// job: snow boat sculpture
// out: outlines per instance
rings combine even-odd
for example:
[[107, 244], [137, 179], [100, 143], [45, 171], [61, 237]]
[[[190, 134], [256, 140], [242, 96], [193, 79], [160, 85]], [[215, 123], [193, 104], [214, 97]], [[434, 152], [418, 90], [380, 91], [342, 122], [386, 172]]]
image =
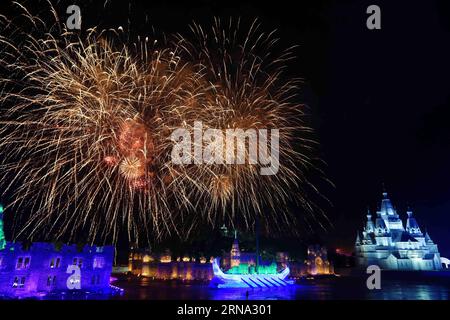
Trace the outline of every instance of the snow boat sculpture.
[[219, 258], [215, 258], [212, 264], [214, 276], [210, 284], [212, 287], [221, 288], [264, 288], [283, 287], [291, 285], [295, 282], [287, 279], [290, 272], [289, 268], [287, 266], [282, 272], [266, 273], [257, 272], [241, 273], [232, 272], [232, 273], [222, 271], [219, 265]]

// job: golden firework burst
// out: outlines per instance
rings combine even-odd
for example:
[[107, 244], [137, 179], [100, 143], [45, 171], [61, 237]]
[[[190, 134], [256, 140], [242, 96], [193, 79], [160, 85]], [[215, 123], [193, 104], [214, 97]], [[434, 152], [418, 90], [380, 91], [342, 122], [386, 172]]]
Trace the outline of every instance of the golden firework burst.
[[[233, 222], [240, 216], [248, 227], [256, 216], [264, 218], [268, 225], [292, 225], [294, 216], [281, 208], [295, 197], [307, 212], [313, 213], [313, 206], [303, 188], [312, 187], [305, 175], [312, 165], [308, 154], [315, 143], [307, 137], [311, 130], [302, 122], [303, 106], [296, 101], [295, 93], [300, 83], [296, 78], [283, 81], [283, 66], [293, 57], [288, 49], [277, 55], [271, 51], [275, 45], [272, 34], [261, 33], [256, 21], [246, 33], [239, 32], [239, 23], [227, 23], [225, 28], [218, 19], [209, 33], [197, 24], [192, 26], [193, 34], [190, 38], [178, 36], [168, 43], [145, 37], [134, 43], [123, 41], [119, 31], [98, 31], [93, 28], [86, 33], [70, 33], [55, 15], [55, 23], [49, 26], [17, 2], [18, 17], [26, 17], [27, 22], [1, 19], [0, 100], [1, 108], [0, 119], [2, 184], [6, 193], [12, 190], [15, 198], [11, 206], [33, 209], [19, 235], [33, 236], [40, 232], [57, 239], [66, 235], [73, 237], [79, 229], [87, 229], [91, 242], [98, 236], [115, 240], [122, 226], [134, 240], [141, 230], [151, 230], [156, 236], [193, 230], [187, 221], [214, 221], [218, 218]], [[177, 128], [192, 129], [195, 121], [200, 121], [207, 127], [225, 131], [230, 128], [251, 129], [280, 129], [280, 170], [276, 175], [262, 176], [258, 173], [261, 166], [249, 163], [247, 152], [243, 164], [233, 165], [202, 164], [176, 165], [171, 160], [172, 142], [170, 135]]]

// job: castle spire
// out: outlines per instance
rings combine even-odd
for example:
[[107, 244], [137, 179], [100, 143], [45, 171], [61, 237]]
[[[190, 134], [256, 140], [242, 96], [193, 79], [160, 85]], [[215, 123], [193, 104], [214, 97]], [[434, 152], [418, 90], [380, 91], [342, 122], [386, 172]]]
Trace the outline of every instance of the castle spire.
[[422, 235], [422, 233], [418, 224], [416, 220], [413, 216], [413, 213], [411, 209], [409, 207], [407, 210], [407, 217], [408, 215], [406, 226], [406, 231], [413, 235]]
[[372, 217], [369, 207], [368, 209], [367, 216], [367, 220], [366, 224], [365, 231], [369, 233], [374, 232], [374, 226], [373, 224]]
[[398, 216], [394, 207], [391, 202], [392, 201], [388, 198], [388, 194], [384, 188], [383, 186], [383, 197], [380, 206], [380, 211], [382, 216], [384, 217], [389, 216], [393, 216], [398, 217]]
[[406, 212], [408, 217], [408, 218], [412, 218], [413, 217], [413, 213], [411, 209], [408, 207]]
[[240, 253], [239, 244], [237, 238], [237, 232], [235, 229], [234, 234], [235, 238], [234, 239], [231, 250], [230, 255], [230, 267], [240, 266]]
[[387, 198], [387, 193], [384, 182], [382, 182], [382, 192], [383, 198]]

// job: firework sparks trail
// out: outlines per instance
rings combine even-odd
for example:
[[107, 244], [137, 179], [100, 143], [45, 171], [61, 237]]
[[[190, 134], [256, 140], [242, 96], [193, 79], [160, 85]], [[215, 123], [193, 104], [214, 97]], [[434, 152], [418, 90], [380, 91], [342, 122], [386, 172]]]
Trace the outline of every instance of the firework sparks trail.
[[[16, 208], [27, 208], [32, 211], [20, 232], [31, 237], [44, 232], [56, 239], [66, 236], [75, 237], [79, 229], [87, 229], [91, 242], [98, 236], [116, 241], [121, 226], [127, 229], [130, 238], [135, 238], [143, 229], [159, 236], [169, 233], [189, 232], [198, 221], [242, 221], [248, 227], [257, 215], [275, 225], [292, 224], [295, 216], [281, 209], [294, 198], [313, 216], [314, 206], [303, 191], [305, 187], [314, 188], [308, 181], [304, 173], [313, 166], [307, 155], [315, 143], [307, 138], [311, 130], [302, 123], [303, 106], [295, 103], [295, 93], [300, 83], [297, 79], [282, 82], [283, 67], [292, 57], [290, 50], [276, 56], [270, 52], [276, 43], [272, 34], [262, 34], [256, 21], [241, 39], [238, 20], [223, 27], [218, 19], [210, 32], [205, 32], [200, 25], [192, 25], [192, 40], [178, 35], [162, 45], [148, 38], [132, 43], [122, 40], [121, 31], [99, 31], [93, 28], [83, 36], [69, 32], [60, 24], [53, 7], [48, 10], [54, 14], [56, 23], [49, 27], [20, 4], [14, 4], [21, 13], [19, 21], [1, 16], [0, 100], [1, 108], [0, 149], [3, 155], [1, 162], [3, 193], [14, 192], [14, 201], [8, 206]], [[194, 121], [200, 121], [207, 127], [223, 130], [231, 128], [249, 129], [280, 128], [280, 172], [271, 176], [259, 176], [259, 166], [247, 163], [238, 165], [174, 165], [170, 158], [172, 143], [169, 135], [177, 128], [192, 128]], [[268, 215], [263, 208], [270, 208]]]

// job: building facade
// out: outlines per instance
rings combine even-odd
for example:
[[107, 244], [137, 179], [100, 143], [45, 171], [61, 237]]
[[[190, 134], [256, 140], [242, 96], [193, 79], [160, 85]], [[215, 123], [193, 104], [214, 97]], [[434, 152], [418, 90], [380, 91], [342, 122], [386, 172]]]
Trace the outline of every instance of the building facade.
[[160, 255], [151, 253], [149, 249], [145, 249], [131, 248], [129, 256], [129, 262], [128, 271], [137, 276], [141, 276], [159, 280], [203, 281], [206, 282], [211, 280], [213, 276], [212, 265], [213, 258], [201, 257], [197, 259], [194, 257], [184, 256], [173, 259], [170, 250], [167, 250]]
[[[129, 256], [128, 271], [137, 276], [141, 276], [159, 280], [203, 281], [208, 282], [214, 277], [213, 268], [214, 257], [203, 257], [197, 258], [186, 256], [173, 258], [169, 249], [160, 254], [151, 253], [150, 249], [140, 249], [132, 246]], [[308, 246], [308, 258], [304, 261], [297, 262], [290, 260], [288, 252], [276, 252], [276, 257], [275, 261], [260, 261], [258, 273], [274, 273], [279, 272], [289, 267], [291, 271], [290, 273], [293, 278], [299, 278], [310, 275], [324, 275], [333, 274], [334, 272], [332, 263], [328, 260], [326, 248], [316, 245]], [[236, 233], [229, 252], [224, 253], [220, 260], [220, 268], [231, 274], [237, 273], [241, 274], [254, 273], [256, 270], [256, 252], [244, 252], [240, 250]]]
[[362, 232], [358, 232], [356, 237], [355, 248], [356, 261], [359, 266], [364, 267], [371, 265], [378, 265], [381, 269], [396, 270], [442, 270], [440, 255], [437, 246], [432, 240], [427, 232], [422, 232], [411, 210], [407, 210], [407, 218], [405, 226], [390, 200], [386, 192], [384, 192], [380, 207], [374, 221], [370, 212], [367, 213], [367, 219], [366, 224]]
[[[37, 242], [27, 246], [17, 243], [5, 241], [0, 251], [0, 295], [14, 297], [44, 295], [54, 292], [67, 291], [73, 289], [78, 289], [91, 292], [105, 292], [110, 289], [109, 285], [115, 248], [109, 247], [85, 246], [81, 248], [75, 245], [67, 245], [57, 246], [51, 243]], [[3, 216], [0, 212], [0, 235], [2, 235]], [[72, 266], [79, 267], [79, 274], [75, 273]]]
[[302, 262], [291, 261], [289, 265], [291, 272], [291, 277], [297, 279], [307, 276], [328, 275], [333, 275], [334, 271], [333, 264], [329, 261], [326, 247], [318, 245], [310, 245], [307, 249], [307, 258]]
[[326, 247], [322, 247], [318, 245], [309, 246], [307, 251], [308, 257], [305, 262], [306, 270], [307, 274], [312, 275], [321, 275], [334, 274], [333, 265], [328, 259], [328, 256]]

